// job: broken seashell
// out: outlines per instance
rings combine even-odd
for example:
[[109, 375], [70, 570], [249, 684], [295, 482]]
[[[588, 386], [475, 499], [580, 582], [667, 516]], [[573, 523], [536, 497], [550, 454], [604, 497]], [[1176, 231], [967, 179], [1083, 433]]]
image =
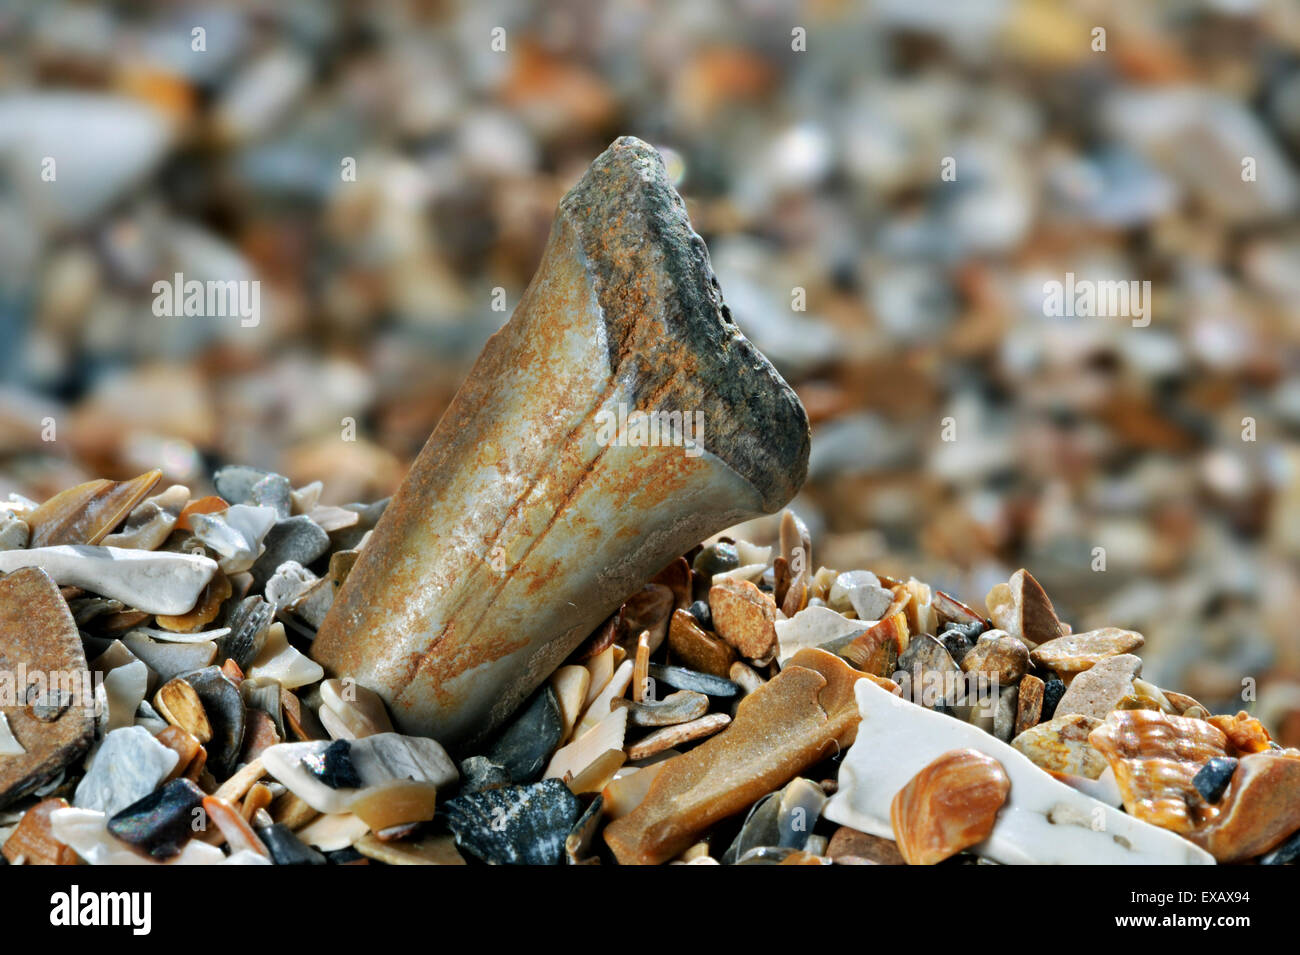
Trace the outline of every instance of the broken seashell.
[[56, 839], [72, 848], [82, 860], [91, 865], [143, 865], [156, 864], [179, 865], [211, 865], [226, 863], [227, 857], [219, 848], [196, 839], [190, 839], [179, 854], [162, 863], [134, 850], [106, 830], [108, 818], [104, 812], [85, 808], [54, 809], [50, 815], [51, 829]]
[[145, 728], [132, 726], [115, 730], [106, 736], [93, 757], [90, 767], [76, 788], [72, 804], [78, 808], [97, 810], [112, 815], [150, 794], [172, 771], [178, 760], [178, 753], [160, 743]]
[[1130, 815], [1174, 832], [1190, 834], [1215, 817], [1220, 810], [1202, 799], [1193, 782], [1197, 772], [1209, 759], [1226, 755], [1227, 739], [1221, 731], [1205, 721], [1173, 716], [1151, 710], [1118, 710], [1108, 714], [1104, 722], [1090, 733], [1090, 743], [1107, 758], [1120, 788], [1126, 810]]
[[[351, 674], [384, 697], [398, 726], [459, 748], [488, 737], [633, 589], [709, 534], [785, 505], [804, 480], [809, 442], [807, 415], [792, 390], [728, 319], [700, 243], [654, 149], [626, 136], [611, 144], [563, 200], [539, 270], [509, 322], [489, 343], [386, 510], [320, 628], [311, 653], [334, 674]], [[709, 423], [708, 447], [653, 446], [605, 440], [609, 416], [650, 403], [656, 408], [687, 409]]]
[[634, 661], [624, 659], [605, 686], [587, 708], [574, 731], [575, 736], [581, 736], [607, 717], [612, 711], [611, 703], [614, 699], [623, 697], [630, 685], [634, 669]]
[[854, 687], [861, 716], [858, 737], [840, 765], [837, 791], [824, 809], [824, 818], [877, 836], [892, 837], [891, 796], [934, 758], [954, 749], [972, 748], [996, 759], [1011, 782], [1010, 792], [989, 836], [976, 850], [980, 856], [1005, 864], [1037, 864], [1212, 863], [1212, 857], [1180, 837], [1099, 802], [1052, 778], [1017, 750], [973, 726], [898, 698], [870, 681], [862, 679]]
[[633, 725], [645, 727], [663, 727], [688, 722], [704, 715], [709, 705], [708, 697], [698, 692], [682, 690], [670, 694], [662, 700], [656, 701], [650, 700], [639, 703], [621, 698], [613, 700], [613, 706], [625, 708], [629, 711], [629, 720]]
[[77, 865], [77, 856], [75, 852], [54, 837], [50, 821], [50, 814], [57, 809], [69, 808], [65, 799], [55, 797], [42, 800], [26, 810], [14, 831], [3, 843], [0, 853], [12, 865]]
[[1006, 801], [1011, 785], [1004, 769], [995, 759], [975, 749], [957, 749], [943, 753], [925, 766], [892, 797], [890, 813], [892, 827], [899, 851], [910, 865], [933, 865], [986, 840], [993, 830], [999, 811]]
[[1255, 752], [1241, 757], [1222, 805], [1222, 810], [1189, 837], [1210, 852], [1221, 863], [1242, 862], [1270, 852], [1300, 829], [1300, 806], [1295, 797], [1300, 788], [1300, 750]]
[[569, 738], [585, 704], [591, 679], [591, 672], [586, 666], [569, 665], [558, 668], [551, 678], [551, 685], [555, 692], [561, 715], [563, 728], [561, 740]]
[[988, 680], [995, 680], [1001, 686], [1011, 686], [1022, 678], [1029, 668], [1030, 653], [1020, 640], [1002, 630], [989, 630], [981, 634], [974, 646], [959, 662], [962, 670]]
[[264, 644], [248, 670], [248, 677], [252, 679], [269, 679], [277, 682], [286, 689], [293, 689], [320, 681], [324, 675], [324, 670], [320, 665], [289, 644], [283, 623], [275, 622], [269, 626]]
[[24, 519], [30, 529], [29, 547], [35, 549], [58, 545], [97, 544], [128, 516], [161, 478], [161, 470], [153, 470], [128, 481], [95, 480], [64, 490], [25, 515]]
[[884, 677], [892, 675], [899, 667], [900, 656], [905, 652], [910, 642], [906, 613], [893, 612], [844, 644], [838, 641], [825, 645], [825, 649], [836, 652], [863, 673]]
[[62, 545], [32, 549], [0, 552], [0, 572], [9, 573], [25, 567], [40, 567], [60, 586], [73, 585], [118, 600], [131, 607], [154, 614], [180, 614], [191, 609], [217, 569], [216, 563], [206, 557], [165, 552], [151, 552], [85, 545]]
[[205, 795], [199, 787], [187, 779], [175, 779], [112, 815], [107, 821], [107, 829], [112, 835], [157, 860], [165, 860], [178, 856], [194, 833], [192, 826], [194, 811], [204, 803]]
[[[260, 757], [266, 771], [317, 812], [329, 814], [346, 813], [366, 789], [400, 781], [412, 780], [440, 787], [453, 784], [460, 776], [445, 750], [434, 740], [385, 732], [353, 741], [282, 743], [266, 748]], [[340, 744], [348, 745], [348, 756], [362, 787], [332, 788], [303, 764], [305, 759], [322, 756], [328, 748]]]
[[986, 605], [994, 626], [1021, 640], [1024, 645], [1032, 650], [1038, 645], [1058, 638], [1068, 633], [1057, 617], [1051, 601], [1035, 578], [1022, 567], [1006, 583], [996, 585], [987, 596]]
[[809, 606], [790, 619], [774, 621], [779, 643], [778, 661], [783, 664], [799, 650], [808, 647], [822, 646], [837, 641], [846, 642], [865, 632], [869, 625], [860, 621], [850, 619], [826, 607], [818, 606]]
[[608, 712], [604, 718], [577, 736], [572, 742], [556, 751], [549, 762], [543, 775], [544, 778], [563, 778], [567, 775], [576, 776], [603, 753], [612, 749], [623, 750], [628, 710], [621, 707]]
[[182, 730], [197, 740], [199, 744], [207, 744], [212, 738], [212, 729], [197, 692], [188, 682], [180, 678], [174, 678], [158, 690], [153, 701], [156, 710], [169, 724]]
[[1235, 717], [1224, 715], [1210, 716], [1206, 721], [1220, 730], [1227, 736], [1229, 753], [1234, 756], [1242, 756], [1270, 750], [1271, 737], [1262, 723], [1243, 710], [1238, 712]]
[[636, 743], [627, 748], [628, 757], [633, 760], [644, 759], [670, 748], [712, 735], [727, 726], [732, 720], [727, 714], [715, 713], [691, 721], [668, 726], [650, 733]]
[[395, 732], [381, 698], [372, 691], [360, 686], [352, 678], [324, 680], [321, 684], [322, 718], [326, 708], [346, 727], [352, 738], [360, 738], [381, 733]]

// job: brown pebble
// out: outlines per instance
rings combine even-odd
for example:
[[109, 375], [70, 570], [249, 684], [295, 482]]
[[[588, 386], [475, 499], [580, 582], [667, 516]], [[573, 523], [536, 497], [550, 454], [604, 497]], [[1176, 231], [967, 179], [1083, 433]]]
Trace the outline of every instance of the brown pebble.
[[37, 803], [25, 811], [18, 825], [3, 845], [0, 853], [12, 865], [75, 865], [79, 862], [75, 851], [55, 839], [52, 832], [49, 816], [55, 809], [68, 808], [67, 800], [60, 798], [48, 798]]
[[691, 721], [670, 726], [654, 731], [636, 743], [626, 748], [628, 758], [634, 761], [647, 758], [665, 750], [711, 735], [722, 729], [730, 723], [731, 719], [727, 714], [716, 713], [707, 715]]
[[735, 659], [735, 652], [732, 647], [720, 639], [704, 632], [695, 621], [694, 617], [686, 610], [675, 610], [672, 615], [668, 638], [670, 657], [675, 664], [694, 670], [725, 678], [729, 672], [731, 664]]
[[203, 745], [212, 740], [212, 729], [204, 708], [196, 690], [183, 678], [177, 677], [160, 687], [153, 699], [153, 704], [160, 716], [170, 724], [184, 730], [194, 737]]
[[1076, 673], [1089, 669], [1102, 660], [1116, 655], [1128, 653], [1144, 645], [1142, 633], [1111, 627], [1059, 637], [1039, 645], [1029, 655], [1036, 666], [1052, 670], [1062, 675]]
[[1005, 802], [1011, 786], [1009, 778], [998, 761], [974, 749], [958, 749], [944, 753], [920, 770], [894, 797], [891, 803], [891, 821], [900, 853], [909, 865], [933, 865], [987, 839], [993, 829], [998, 812]]
[[1041, 717], [1045, 686], [1044, 681], [1030, 673], [1023, 677], [1018, 685], [1019, 690], [1017, 702], [1017, 710], [1013, 736], [1017, 736], [1039, 723]]
[[710, 588], [709, 605], [715, 632], [744, 658], [763, 661], [771, 657], [777, 647], [777, 635], [775, 627], [775, 605], [771, 598], [750, 581], [723, 578]]

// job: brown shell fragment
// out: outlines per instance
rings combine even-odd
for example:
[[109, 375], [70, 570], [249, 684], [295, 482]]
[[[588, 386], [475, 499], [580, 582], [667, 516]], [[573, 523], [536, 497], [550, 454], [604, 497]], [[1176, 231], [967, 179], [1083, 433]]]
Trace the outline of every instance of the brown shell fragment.
[[1096, 779], [1103, 773], [1107, 765], [1107, 759], [1090, 743], [1089, 736], [1103, 721], [1081, 714], [1066, 714], [1035, 726], [1015, 736], [1010, 744], [1044, 770]]
[[784, 785], [802, 771], [853, 742], [860, 718], [852, 687], [862, 676], [835, 655], [811, 647], [797, 652], [775, 678], [740, 701], [732, 725], [690, 751], [667, 761], [636, 810], [608, 825], [603, 835], [621, 864], [657, 864], [671, 859], [689, 847], [707, 827], [752, 805], [759, 797]]
[[921, 770], [895, 795], [891, 803], [891, 821], [900, 853], [909, 865], [933, 865], [987, 839], [993, 829], [998, 812], [1006, 800], [1012, 783], [998, 761], [974, 749], [958, 749], [944, 753]]
[[1228, 739], [1229, 755], [1238, 757], [1270, 750], [1271, 738], [1267, 730], [1259, 720], [1252, 717], [1245, 711], [1240, 711], [1236, 716], [1220, 715], [1208, 717], [1207, 722], [1221, 730]]
[[1110, 713], [1102, 724], [1090, 733], [1089, 740], [1108, 760], [1118, 783], [1126, 812], [1137, 818], [1185, 835], [1212, 821], [1220, 813], [1220, 806], [1205, 803], [1192, 781], [1197, 772], [1210, 758], [1227, 755], [1228, 742], [1224, 733], [1206, 721], [1173, 716], [1152, 710], [1118, 710]]
[[1052, 670], [1062, 675], [1081, 672], [1090, 668], [1105, 658], [1134, 651], [1144, 645], [1144, 637], [1139, 632], [1110, 627], [1080, 633], [1066, 635], [1040, 644], [1029, 654], [1035, 665]]
[[995, 626], [1021, 639], [1030, 650], [1038, 645], [1065, 635], [1069, 632], [1059, 621], [1051, 601], [1037, 580], [1026, 570], [1021, 568], [1006, 583], [997, 585], [987, 594], [986, 605]]
[[1045, 688], [1044, 681], [1030, 673], [1023, 677], [1018, 685], [1017, 708], [1013, 736], [1017, 736], [1039, 723], [1041, 717]]
[[742, 657], [754, 660], [766, 661], [774, 654], [777, 644], [777, 635], [775, 627], [775, 605], [771, 598], [762, 592], [752, 582], [728, 578], [715, 583], [710, 589], [709, 604], [715, 631], [721, 638], [737, 650]]
[[909, 643], [909, 634], [906, 613], [896, 612], [887, 615], [839, 650], [840, 654], [857, 669], [872, 676], [887, 677], [895, 672], [898, 659]]
[[77, 865], [79, 860], [74, 850], [55, 839], [50, 824], [50, 814], [57, 809], [68, 808], [67, 800], [60, 798], [48, 798], [32, 806], [25, 811], [17, 827], [4, 843], [0, 853], [11, 865]]
[[835, 864], [848, 865], [907, 865], [906, 861], [899, 850], [896, 842], [860, 831], [847, 826], [840, 826], [831, 838], [826, 853]]
[[132, 509], [141, 502], [162, 476], [161, 470], [154, 469], [123, 483], [100, 479], [69, 488], [57, 494], [26, 515], [24, 519], [30, 528], [29, 547], [34, 548], [67, 544], [97, 544], [125, 519]]
[[217, 617], [223, 602], [232, 595], [232, 585], [226, 574], [218, 569], [200, 594], [193, 608], [185, 614], [177, 615], [157, 615], [156, 620], [159, 627], [173, 632], [184, 633], [197, 632]]

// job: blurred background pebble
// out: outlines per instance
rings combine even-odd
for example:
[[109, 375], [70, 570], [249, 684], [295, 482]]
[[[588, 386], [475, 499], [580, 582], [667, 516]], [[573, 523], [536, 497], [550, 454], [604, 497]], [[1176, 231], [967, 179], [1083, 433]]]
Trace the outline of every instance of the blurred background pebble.
[[[327, 504], [391, 494], [487, 337], [507, 318], [536, 266], [559, 197], [613, 137], [633, 133], [659, 146], [687, 202], [736, 319], [798, 389], [815, 424], [810, 480], [795, 506], [813, 529], [816, 564], [914, 575], [975, 602], [1019, 565], [1030, 567], [1076, 630], [1111, 624], [1143, 631], [1147, 678], [1232, 710], [1257, 679], [1245, 702], [1300, 745], [1300, 7], [1291, 0], [978, 0], [575, 2], [94, 3], [7, 0], [0, 12], [0, 492], [39, 500], [89, 477], [127, 478], [153, 466], [202, 493], [215, 466], [239, 461], [324, 483]], [[1151, 282], [1147, 325], [1121, 317], [1048, 317], [1045, 282], [1085, 279]], [[153, 282], [260, 281], [259, 318], [157, 316]]]

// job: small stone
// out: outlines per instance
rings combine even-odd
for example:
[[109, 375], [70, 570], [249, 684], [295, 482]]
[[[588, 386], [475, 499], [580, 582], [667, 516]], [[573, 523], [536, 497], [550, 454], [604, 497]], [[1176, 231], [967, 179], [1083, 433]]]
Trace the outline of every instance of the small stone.
[[777, 647], [777, 636], [775, 628], [775, 606], [770, 596], [762, 593], [752, 582], [736, 580], [725, 580], [711, 586], [709, 597], [709, 606], [715, 629], [719, 636], [738, 651], [741, 656], [753, 660], [766, 661], [772, 657]]
[[975, 644], [974, 639], [967, 637], [962, 629], [954, 625], [937, 637], [938, 641], [942, 644], [954, 661], [961, 660], [972, 650]]
[[218, 641], [218, 650], [221, 657], [232, 659], [242, 668], [251, 666], [265, 645], [275, 610], [259, 594], [245, 597], [232, 611], [228, 623], [229, 632]]
[[732, 720], [727, 714], [715, 713], [688, 722], [670, 726], [654, 731], [626, 749], [629, 759], [638, 760], [647, 758], [665, 750], [712, 735], [727, 726]]
[[727, 677], [739, 685], [745, 695], [753, 692], [763, 685], [766, 681], [756, 670], [744, 663], [737, 661], [732, 666]]
[[711, 580], [717, 574], [725, 573], [740, 567], [739, 556], [735, 545], [727, 542], [720, 542], [704, 547], [696, 556], [693, 563], [693, 570], [707, 580]]
[[447, 865], [463, 866], [467, 863], [456, 847], [454, 837], [444, 834], [433, 834], [412, 840], [392, 843], [385, 843], [372, 834], [361, 838], [354, 847], [357, 851], [369, 858], [388, 865]]
[[212, 476], [213, 484], [220, 496], [231, 504], [247, 503], [252, 500], [252, 489], [261, 480], [272, 473], [246, 465], [230, 465], [218, 469]]
[[965, 697], [965, 674], [935, 637], [920, 633], [912, 637], [907, 648], [899, 657], [897, 663], [899, 684], [904, 698], [927, 708], [956, 705]]
[[1104, 659], [1089, 669], [1077, 675], [1070, 683], [1055, 709], [1063, 715], [1079, 713], [1104, 720], [1111, 711], [1116, 709], [1125, 698], [1133, 693], [1133, 679], [1141, 673], [1142, 663], [1139, 657], [1129, 654], [1121, 654]]
[[695, 671], [725, 678], [735, 657], [735, 650], [724, 641], [705, 633], [695, 622], [694, 617], [685, 610], [675, 610], [671, 618], [668, 640], [670, 654], [673, 660]]
[[1262, 723], [1244, 711], [1240, 711], [1235, 716], [1223, 715], [1209, 716], [1207, 721], [1222, 731], [1229, 740], [1229, 752], [1236, 756], [1241, 756], [1271, 750], [1271, 738]]
[[873, 620], [880, 620], [886, 613], [893, 603], [894, 595], [890, 590], [880, 587], [865, 586], [852, 588], [847, 592], [850, 602], [859, 619], [866, 621]]
[[993, 720], [993, 736], [1004, 742], [1010, 742], [1014, 733], [1019, 691], [1019, 686], [1010, 686], [1002, 689], [998, 697]]
[[617, 632], [637, 636], [643, 631], [649, 631], [648, 645], [651, 653], [656, 653], [669, 633], [669, 621], [676, 605], [676, 598], [672, 589], [665, 585], [649, 583], [625, 601], [618, 615]]
[[1104, 755], [1090, 744], [1089, 734], [1103, 722], [1099, 719], [1081, 714], [1068, 714], [1037, 725], [1019, 734], [1011, 741], [1011, 745], [1024, 754], [1037, 765], [1045, 770], [1075, 775], [1094, 780], [1104, 772], [1108, 764]]
[[326, 865], [326, 859], [322, 853], [301, 841], [287, 825], [277, 823], [266, 827], [256, 828], [256, 833], [271, 854], [272, 860], [276, 865]]
[[471, 756], [459, 763], [462, 780], [459, 793], [466, 794], [512, 785], [512, 781], [508, 772], [504, 767], [494, 763], [484, 756]]
[[201, 702], [211, 728], [212, 736], [206, 747], [209, 769], [218, 780], [223, 780], [233, 772], [242, 749], [246, 725], [246, 709], [238, 687], [215, 665], [184, 673], [179, 677], [193, 687]]
[[499, 735], [486, 754], [490, 761], [505, 768], [514, 784], [530, 784], [540, 778], [549, 760], [563, 740], [564, 725], [557, 698], [552, 687], [548, 684], [541, 688]]
[[824, 647], [838, 641], [846, 642], [865, 632], [869, 624], [847, 618], [827, 607], [813, 605], [807, 607], [789, 619], [776, 621], [775, 626], [778, 635], [779, 647], [778, 661], [783, 664], [799, 650], [808, 647]]
[[1003, 631], [991, 630], [981, 635], [973, 648], [960, 662], [961, 668], [966, 672], [980, 675], [983, 679], [996, 681], [1000, 686], [1009, 686], [1019, 681], [1028, 669], [1030, 657], [1029, 651], [1020, 640]]
[[180, 674], [210, 665], [216, 657], [217, 644], [210, 640], [195, 642], [175, 643], [156, 641], [140, 631], [133, 631], [121, 639], [128, 650], [147, 665], [157, 676], [158, 680], [164, 684]]
[[987, 596], [986, 604], [994, 626], [1018, 638], [1030, 649], [1038, 645], [1065, 635], [1066, 631], [1057, 617], [1052, 603], [1041, 586], [1029, 572], [1022, 568], [1013, 575], [1007, 583], [995, 586]]
[[1213, 757], [1205, 763], [1192, 779], [1192, 784], [1208, 804], [1219, 802], [1227, 788], [1238, 765], [1238, 759], [1230, 757]]
[[701, 629], [708, 631], [713, 630], [713, 623], [709, 604], [703, 600], [697, 600], [690, 604], [688, 611]]
[[202, 805], [206, 794], [188, 779], [175, 779], [112, 815], [107, 822], [108, 831], [118, 838], [156, 859], [165, 860], [180, 855], [185, 843], [193, 836], [194, 810]]
[[44, 570], [58, 586], [76, 586], [151, 614], [183, 614], [193, 608], [203, 590], [218, 570], [217, 564], [209, 558], [196, 555], [82, 545], [57, 546], [0, 552], [0, 573], [9, 574], [23, 567], [37, 567]]
[[933, 865], [987, 839], [1011, 788], [1011, 782], [999, 761], [974, 749], [960, 749], [946, 752], [925, 766], [892, 798], [890, 816], [899, 851], [909, 865]]
[[681, 690], [689, 690], [713, 697], [728, 698], [740, 695], [740, 686], [729, 680], [677, 666], [668, 666], [652, 663], [649, 666], [649, 678]]
[[362, 782], [351, 760], [349, 743], [345, 740], [335, 740], [321, 751], [308, 754], [302, 757], [302, 765], [314, 776], [331, 789], [350, 788], [361, 788]]
[[330, 542], [328, 534], [306, 515], [299, 515], [277, 522], [266, 534], [263, 551], [251, 568], [256, 586], [261, 588], [280, 565], [287, 561], [295, 561], [304, 566], [309, 565], [329, 550]]
[[294, 689], [320, 681], [324, 675], [323, 667], [290, 644], [283, 623], [276, 621], [269, 626], [262, 649], [248, 666], [247, 673], [249, 679], [272, 679], [286, 689]]
[[[880, 581], [876, 574], [865, 570], [855, 570], [841, 573], [835, 576], [827, 593], [827, 605], [839, 614], [855, 608], [849, 595], [855, 590], [865, 588], [880, 589]], [[865, 619], [879, 619], [874, 616]]]
[[1275, 849], [1260, 857], [1259, 864], [1264, 865], [1286, 865], [1296, 863], [1300, 858], [1300, 831], [1299, 830]]
[[574, 778], [610, 750], [623, 750], [625, 741], [627, 720], [627, 709], [617, 708], [608, 712], [604, 717], [584, 731], [577, 734], [574, 739], [554, 753], [543, 774], [545, 778]]
[[91, 766], [76, 788], [73, 803], [77, 808], [98, 810], [110, 817], [148, 795], [171, 773], [178, 760], [177, 753], [160, 743], [146, 729], [137, 726], [117, 729], [109, 733], [95, 753]]
[[834, 641], [823, 645], [823, 649], [836, 653], [848, 661], [861, 672], [883, 677], [892, 676], [899, 668], [899, 658], [909, 646], [909, 632], [905, 612], [895, 612], [872, 624], [865, 631], [849, 640]]
[[1066, 691], [1065, 683], [1054, 673], [1049, 675], [1044, 682], [1043, 699], [1040, 715], [1040, 721], [1050, 720], [1054, 716], [1060, 700], [1064, 695]]
[[933, 609], [941, 631], [948, 623], [956, 623], [966, 627], [977, 626], [983, 631], [984, 617], [982, 613], [978, 612], [945, 592], [936, 590], [933, 595]]
[[558, 779], [547, 779], [528, 786], [513, 786], [460, 796], [447, 801], [444, 807], [448, 825], [459, 847], [490, 864], [557, 865], [563, 861], [565, 841], [582, 813], [582, 806], [577, 797]]
[[644, 727], [654, 727], [671, 726], [702, 717], [709, 707], [708, 697], [701, 693], [683, 690], [672, 693], [660, 701], [650, 700], [636, 702], [622, 698], [612, 700], [612, 706], [628, 708], [630, 721], [633, 725]]
[[1030, 673], [1023, 677], [1018, 685], [1017, 709], [1012, 737], [1020, 735], [1040, 722], [1043, 709], [1045, 682]]
[[550, 684], [555, 692], [562, 720], [562, 739], [568, 739], [585, 706], [591, 679], [591, 673], [586, 666], [568, 665], [557, 669], [550, 679]]
[[835, 864], [850, 865], [858, 864], [907, 865], [895, 841], [865, 833], [847, 826], [840, 826], [831, 838], [827, 850], [827, 854]]
[[1112, 656], [1129, 653], [1143, 645], [1145, 638], [1138, 632], [1115, 628], [1105, 628], [1063, 636], [1038, 645], [1029, 656], [1036, 666], [1064, 675], [1081, 672], [1090, 668], [1102, 660]]
[[[52, 832], [57, 839], [72, 848], [82, 860], [92, 865], [161, 865], [108, 832], [106, 813], [97, 810], [80, 808], [55, 809], [50, 816]], [[213, 865], [226, 863], [229, 859], [220, 849], [199, 839], [189, 839], [180, 853], [167, 861], [167, 865]]]

